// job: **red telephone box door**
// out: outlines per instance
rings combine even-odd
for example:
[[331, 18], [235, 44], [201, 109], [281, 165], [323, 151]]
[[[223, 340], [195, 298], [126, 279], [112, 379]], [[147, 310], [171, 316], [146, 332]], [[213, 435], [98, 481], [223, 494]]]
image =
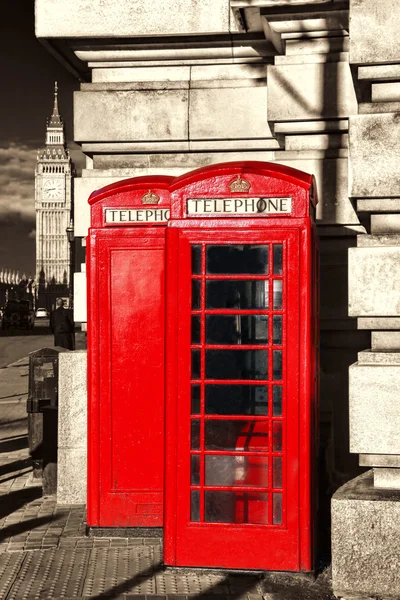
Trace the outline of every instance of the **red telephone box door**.
[[165, 231], [169, 212], [169, 177], [145, 177], [123, 181], [98, 191], [91, 197], [92, 215], [88, 253], [88, 348], [89, 370], [88, 471], [88, 525], [92, 527], [161, 527], [163, 523], [164, 470], [164, 286]]
[[177, 474], [176, 565], [201, 565], [227, 567], [271, 569], [299, 569], [299, 446], [298, 389], [299, 314], [299, 230], [247, 231], [242, 233], [179, 231], [179, 251], [180, 258], [178, 313], [179, 317], [178, 352], [179, 360], [177, 388], [179, 411], [177, 418]]

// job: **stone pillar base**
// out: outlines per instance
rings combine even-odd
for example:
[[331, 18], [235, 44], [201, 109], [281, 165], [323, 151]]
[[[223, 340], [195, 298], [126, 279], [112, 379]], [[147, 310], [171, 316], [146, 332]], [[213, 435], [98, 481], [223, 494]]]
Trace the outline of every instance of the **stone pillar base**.
[[362, 599], [379, 596], [380, 599], [400, 598], [400, 490], [388, 490], [373, 488], [373, 471], [371, 470], [350, 481], [336, 491], [332, 499], [332, 581], [334, 594], [347, 600]]

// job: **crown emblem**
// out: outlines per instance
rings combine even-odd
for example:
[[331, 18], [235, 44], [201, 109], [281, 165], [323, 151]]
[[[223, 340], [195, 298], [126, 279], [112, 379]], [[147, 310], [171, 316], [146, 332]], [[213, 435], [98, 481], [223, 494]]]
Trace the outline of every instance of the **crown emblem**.
[[141, 199], [143, 204], [156, 204], [160, 201], [160, 197], [149, 189], [147, 193], [143, 195]]
[[238, 174], [236, 179], [232, 180], [228, 187], [229, 187], [230, 191], [233, 192], [248, 192], [251, 186], [251, 184], [246, 180], [242, 178], [240, 174]]

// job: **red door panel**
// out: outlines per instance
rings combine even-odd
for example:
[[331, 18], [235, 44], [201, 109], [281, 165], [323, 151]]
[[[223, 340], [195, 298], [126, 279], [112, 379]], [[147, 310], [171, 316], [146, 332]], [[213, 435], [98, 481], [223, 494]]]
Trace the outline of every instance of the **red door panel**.
[[300, 230], [287, 228], [238, 232], [218, 230], [168, 232], [170, 245], [179, 257], [179, 266], [175, 275], [176, 297], [169, 286], [170, 308], [176, 300], [177, 337], [170, 336], [171, 344], [176, 343], [176, 373], [169, 367], [169, 383], [176, 379], [176, 398], [168, 395], [168, 410], [170, 424], [176, 407], [176, 454], [169, 453], [167, 480], [171, 478], [166, 508], [166, 563], [178, 565], [279, 570], [300, 570], [300, 518], [299, 495], [300, 480], [299, 415], [299, 342], [300, 330], [299, 257]]
[[99, 402], [100, 444], [100, 479], [99, 526], [163, 526], [164, 428], [164, 276], [165, 228], [147, 233], [136, 231], [128, 233], [122, 231], [120, 239], [99, 236], [97, 240], [98, 256], [98, 289], [102, 299], [99, 304], [100, 376]]

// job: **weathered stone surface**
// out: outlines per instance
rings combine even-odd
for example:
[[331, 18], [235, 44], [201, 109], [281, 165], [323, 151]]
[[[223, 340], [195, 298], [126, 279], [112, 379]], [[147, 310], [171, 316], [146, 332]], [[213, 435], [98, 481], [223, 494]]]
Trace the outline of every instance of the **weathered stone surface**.
[[396, 317], [400, 315], [400, 247], [375, 247], [373, 248], [350, 248], [349, 253], [349, 315], [364, 317], [373, 316], [380, 317], [391, 316]]
[[189, 127], [191, 140], [211, 139], [258, 138], [273, 138], [272, 134], [267, 121], [267, 90], [266, 86], [253, 88], [198, 89], [191, 90], [190, 95], [189, 117], [190, 123]]
[[380, 330], [400, 330], [400, 317], [391, 317], [383, 318], [376, 317], [374, 318], [362, 317], [357, 319], [357, 326], [359, 329]]
[[351, 77], [349, 65], [344, 63], [338, 63], [272, 66], [268, 66], [268, 120], [273, 122], [280, 121], [293, 121], [310, 119], [346, 117], [357, 113], [357, 102]]
[[63, 505], [80, 504], [86, 504], [87, 461], [87, 453], [86, 449], [74, 448], [60, 448], [58, 451], [58, 469], [57, 492], [57, 504]]
[[133, 67], [129, 68], [125, 67], [117, 68], [96, 68], [92, 70], [92, 82], [129, 82], [140, 81], [144, 82], [163, 81], [188, 81], [190, 77], [190, 68], [186, 66], [162, 67]]
[[394, 352], [386, 351], [382, 352], [369, 350], [365, 350], [358, 353], [358, 365], [400, 365], [400, 352]]
[[373, 487], [372, 470], [343, 485], [333, 496], [331, 505], [332, 511], [332, 576], [333, 590], [336, 596], [345, 598], [359, 595], [360, 598], [383, 596], [400, 597], [400, 491], [379, 490]]
[[71, 504], [85, 502], [86, 492], [86, 455], [87, 433], [87, 356], [86, 351], [76, 351], [59, 355], [59, 405], [58, 428], [58, 466], [57, 501], [62, 504]]
[[349, 404], [350, 426], [350, 449], [351, 453], [374, 454], [400, 454], [400, 405], [399, 401], [400, 391], [400, 366], [360, 365], [356, 363], [349, 368]]
[[287, 152], [277, 153], [275, 155], [277, 163], [293, 167], [306, 172], [314, 174], [316, 178], [319, 202], [317, 206], [317, 217], [318, 223], [325, 224], [358, 224], [359, 220], [355, 211], [348, 197], [348, 162], [346, 158], [318, 159], [310, 158], [308, 159], [304, 158], [304, 152], [297, 152], [298, 159], [287, 159]]
[[377, 215], [371, 215], [371, 233], [374, 234], [400, 234], [400, 214], [379, 214]]
[[389, 489], [400, 489], [400, 468], [382, 468], [378, 467], [373, 469], [374, 477], [374, 487], [378, 488]]
[[74, 92], [74, 141], [125, 141], [185, 139], [188, 137], [187, 117], [188, 105], [188, 90], [161, 90], [159, 91], [110, 91]]
[[396, 351], [400, 352], [400, 332], [394, 331], [388, 331], [382, 332], [376, 331], [378, 332], [372, 332], [372, 338], [371, 336], [373, 350], [389, 351]]
[[204, 33], [229, 33], [229, 0], [163, 0], [157, 3], [146, 0], [121, 0], [117, 3], [113, 0], [59, 0], [36, 0], [36, 36], [40, 38], [67, 37], [103, 38], [136, 37], [151, 35], [175, 35], [189, 33], [197, 34]]
[[87, 355], [86, 351], [79, 351], [64, 353], [60, 353], [59, 358], [59, 409], [58, 442], [59, 447], [72, 448], [86, 448], [86, 425], [87, 377]]
[[400, 82], [392, 82], [390, 83], [380, 83], [372, 84], [371, 95], [372, 102], [396, 102], [400, 101]]
[[395, 197], [399, 195], [400, 181], [400, 119], [398, 113], [378, 114], [350, 116], [349, 125], [349, 155], [351, 178], [350, 196], [357, 197]]
[[350, 38], [350, 62], [357, 64], [370, 64], [397, 62], [399, 58], [398, 45], [398, 33], [400, 29], [400, 17], [397, 0], [354, 0], [350, 0], [351, 33]]
[[369, 467], [389, 467], [391, 468], [396, 467], [400, 467], [400, 455], [390, 455], [378, 454], [380, 455], [372, 454], [359, 454], [359, 465]]

